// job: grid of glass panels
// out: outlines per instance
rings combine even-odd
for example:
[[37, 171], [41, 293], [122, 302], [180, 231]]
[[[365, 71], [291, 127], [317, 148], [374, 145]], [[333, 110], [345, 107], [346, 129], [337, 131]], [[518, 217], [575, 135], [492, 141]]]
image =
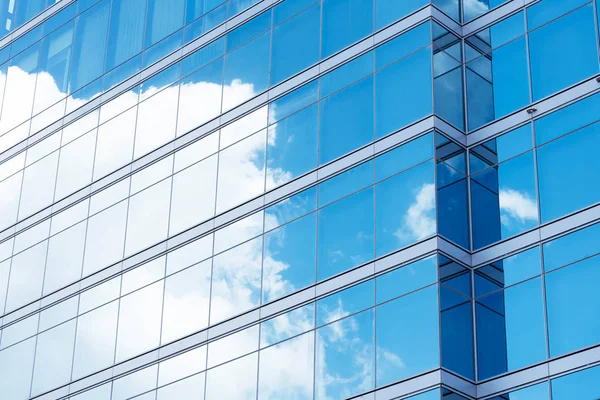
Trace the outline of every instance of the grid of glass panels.
[[596, 316], [600, 302], [596, 294], [595, 283], [600, 276], [600, 225], [596, 224], [477, 269], [474, 275], [478, 371], [478, 380], [483, 380], [590, 347], [600, 342], [600, 322]]
[[595, 94], [480, 145], [470, 150], [471, 210], [474, 251], [481, 248], [560, 218], [594, 204], [600, 201], [600, 194], [597, 185], [589, 185], [600, 172], [595, 160], [596, 155], [594, 149], [598, 146], [600, 125], [597, 111], [600, 106], [600, 95]]
[[[169, 359], [114, 381], [112, 391], [103, 385], [76, 399], [94, 394], [99, 399], [126, 399], [158, 388], [158, 398], [201, 398], [206, 389], [206, 398], [254, 398], [258, 392], [258, 398], [340, 398], [374, 389], [438, 367], [459, 354], [444, 350], [444, 346], [455, 347], [455, 331], [461, 324], [466, 332], [472, 322], [459, 318], [454, 309], [458, 300], [470, 308], [468, 297], [470, 274], [466, 269], [442, 256], [430, 256], [331, 295]], [[183, 328], [189, 320], [191, 311], [204, 308], [188, 301], [202, 294], [189, 292], [204, 274], [193, 272], [202, 263], [166, 279], [162, 323], [160, 317], [162, 284], [153, 283], [140, 289], [130, 286], [140, 281], [124, 274], [121, 290], [135, 290], [130, 294], [103, 305], [89, 302], [90, 298], [80, 297], [79, 307], [86, 307], [84, 313], [68, 321], [60, 311], [45, 315], [40, 320], [45, 330], [37, 336], [4, 346], [0, 353], [0, 360], [19, 359], [2, 375], [9, 378], [0, 382], [0, 389], [15, 399], [25, 398], [29, 390], [35, 395], [108, 366], [132, 355], [132, 351], [144, 349], [152, 341], [171, 337], [175, 327]], [[239, 385], [228, 385], [223, 382], [233, 375], [237, 377]], [[15, 339], [14, 332], [3, 333], [3, 339]], [[31, 388], [28, 372], [33, 368]], [[57, 364], [54, 359], [60, 355], [62, 362]], [[410, 324], [411, 330], [399, 329]], [[136, 278], [144, 277], [138, 269]]]
[[489, 122], [505, 116], [534, 102], [549, 96], [594, 75], [599, 72], [595, 1], [579, 1], [543, 0], [465, 39], [467, 103], [468, 107], [468, 130], [474, 130]]

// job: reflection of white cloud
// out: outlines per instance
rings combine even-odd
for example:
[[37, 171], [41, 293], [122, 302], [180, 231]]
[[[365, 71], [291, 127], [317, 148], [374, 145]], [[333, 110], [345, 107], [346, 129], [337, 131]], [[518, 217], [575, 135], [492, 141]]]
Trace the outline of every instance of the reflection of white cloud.
[[463, 0], [463, 4], [464, 12], [465, 16], [469, 16], [474, 17], [478, 16], [486, 12], [490, 8], [487, 4], [479, 0]]
[[423, 184], [416, 194], [415, 199], [409, 207], [404, 217], [404, 225], [396, 231], [394, 235], [403, 240], [407, 239], [416, 240], [420, 240], [434, 233], [436, 228], [435, 215], [433, 215], [435, 208], [435, 186], [432, 184]]
[[500, 190], [499, 196], [499, 200], [501, 212], [501, 218], [502, 224], [506, 226], [511, 224], [511, 222], [515, 221], [519, 223], [524, 223], [530, 220], [537, 220], [537, 206], [535, 200], [531, 199], [528, 194], [512, 189], [508, 189], [504, 190]]

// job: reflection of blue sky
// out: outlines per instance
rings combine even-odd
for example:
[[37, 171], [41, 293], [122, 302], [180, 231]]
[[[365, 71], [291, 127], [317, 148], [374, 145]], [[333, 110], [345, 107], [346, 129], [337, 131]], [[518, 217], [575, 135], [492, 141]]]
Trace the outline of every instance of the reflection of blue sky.
[[600, 367], [594, 367], [558, 378], [551, 381], [552, 395], [552, 400], [568, 400], [572, 399], [583, 400], [594, 400], [600, 398], [600, 388], [598, 384], [600, 380]]

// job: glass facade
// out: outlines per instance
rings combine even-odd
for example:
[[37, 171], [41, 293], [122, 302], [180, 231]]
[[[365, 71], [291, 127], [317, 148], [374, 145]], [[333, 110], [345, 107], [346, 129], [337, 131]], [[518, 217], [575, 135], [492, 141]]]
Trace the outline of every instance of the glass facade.
[[530, 400], [599, 399], [600, 302], [595, 290], [600, 277], [600, 172], [592, 151], [600, 141], [600, 57], [597, 0], [542, 0], [534, 2], [467, 0], [0, 0], [0, 399], [146, 400], [295, 399]]

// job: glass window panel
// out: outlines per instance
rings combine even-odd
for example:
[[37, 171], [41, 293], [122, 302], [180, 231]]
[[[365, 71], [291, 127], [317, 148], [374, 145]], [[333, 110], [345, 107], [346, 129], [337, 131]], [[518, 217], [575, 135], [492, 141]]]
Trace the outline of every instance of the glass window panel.
[[509, 400], [528, 400], [532, 399], [537, 400], [549, 400], [549, 392], [548, 382], [544, 382], [522, 389], [507, 394]]
[[303, 399], [313, 399], [314, 357], [314, 332], [310, 332], [303, 335], [268, 348], [261, 351], [260, 358], [258, 392], [258, 399], [276, 399], [281, 398], [302, 400]]
[[226, 2], [207, 14], [186, 26], [185, 31], [185, 43], [188, 43], [217, 26], [226, 20], [227, 6]]
[[526, 39], [523, 37], [493, 51], [491, 55], [492, 63], [492, 67], [494, 98], [494, 107], [495, 117], [499, 118], [504, 116], [515, 110], [525, 106], [530, 103], [529, 92], [529, 78], [526, 49]]
[[208, 318], [210, 291], [211, 261], [205, 261], [167, 278], [165, 282], [165, 290], [161, 342], [167, 343], [202, 329], [208, 325]]
[[349, 170], [335, 176], [318, 185], [319, 197], [319, 206], [325, 205], [355, 192], [373, 183], [374, 177], [374, 161], [368, 161]]
[[315, 375], [316, 399], [341, 398], [347, 398], [359, 393], [373, 389], [375, 381], [375, 368], [374, 364], [375, 358], [374, 344], [375, 314], [373, 309], [361, 313], [322, 327], [316, 331], [316, 370]]
[[373, 15], [373, 0], [325, 0], [323, 3], [322, 20], [323, 18], [322, 47], [322, 57], [327, 57], [373, 32], [373, 24], [374, 20]]
[[68, 322], [42, 333], [38, 336], [31, 394], [34, 396], [54, 388], [70, 381], [71, 367], [75, 336], [76, 321], [72, 320]]
[[460, 5], [459, 0], [432, 0], [432, 4], [433, 4], [452, 18], [457, 21], [461, 21], [460, 12]]
[[16, 4], [14, 12], [15, 17], [15, 28], [22, 25], [29, 20], [45, 9], [46, 4], [46, 0], [27, 0], [25, 1], [17, 1], [12, 4]]
[[56, 178], [56, 172], [58, 161], [58, 151], [57, 151], [28, 167], [25, 171], [21, 193], [21, 198], [19, 210], [19, 221], [48, 205], [52, 202]]
[[320, 87], [320, 95], [322, 98], [326, 97], [335, 92], [368, 75], [374, 71], [374, 52], [371, 51], [345, 64], [326, 74], [319, 79]]
[[439, 342], [438, 301], [437, 286], [433, 286], [377, 307], [376, 332], [377, 356], [377, 388], [382, 386], [437, 367], [440, 363]]
[[133, 156], [133, 152], [135, 129], [137, 110], [133, 108], [100, 126], [98, 130], [94, 171], [94, 180], [102, 177], [131, 161]]
[[550, 346], [550, 357], [554, 357], [596, 344], [600, 341], [600, 320], [593, 317], [600, 306], [600, 299], [596, 294], [595, 284], [600, 278], [600, 257], [594, 257], [565, 268], [555, 271], [546, 275], [546, 296], [548, 319], [548, 331]]
[[381, 155], [376, 158], [376, 181], [380, 181], [412, 166], [433, 157], [433, 134], [429, 133]]
[[316, 278], [316, 212], [283, 226], [275, 230], [265, 234], [265, 247], [263, 257], [262, 298], [265, 303], [296, 291], [314, 283]]
[[323, 280], [372, 259], [374, 255], [374, 192], [373, 188], [369, 188], [320, 210], [318, 214], [318, 280]]
[[248, 328], [226, 336], [210, 343], [209, 342], [208, 349], [207, 367], [210, 368], [254, 351], [258, 349], [259, 329], [258, 325], [255, 325]]
[[116, 361], [118, 362], [139, 354], [147, 350], [153, 349], [159, 345], [164, 283], [165, 282], [161, 281], [122, 298], [120, 304], [116, 356]]
[[220, 213], [242, 202], [250, 199], [264, 192], [265, 178], [265, 161], [266, 139], [266, 129], [249, 137], [222, 151], [219, 156], [219, 161], [217, 197], [217, 213]]
[[175, 381], [198, 372], [206, 368], [206, 346], [202, 346], [167, 359], [159, 363], [159, 370], [158, 385], [161, 386]]
[[221, 110], [223, 57], [183, 79], [180, 86], [177, 135], [179, 136], [218, 116]]
[[385, 254], [434, 234], [436, 230], [436, 220], [435, 189], [433, 163], [427, 162], [404, 173], [395, 176], [376, 185], [377, 196], [376, 215], [376, 250], [377, 256]]
[[94, 130], [61, 148], [56, 187], [54, 197], [56, 200], [61, 199], [81, 188], [91, 183], [97, 132]]
[[317, 167], [318, 147], [318, 106], [315, 104], [269, 127], [267, 142], [267, 172], [266, 191], [286, 183], [296, 177]]
[[269, 125], [292, 114], [299, 110], [300, 110], [317, 101], [319, 97], [319, 80], [313, 80], [313, 81], [270, 103], [269, 106]]
[[316, 209], [316, 192], [318, 187], [314, 186], [306, 190], [281, 201], [265, 209], [265, 230], [269, 230], [298, 218]]
[[[529, 34], [530, 57], [532, 77], [533, 100], [538, 100], [575, 83], [598, 72], [598, 50], [596, 45], [593, 9], [592, 5], [587, 5]], [[577, 47], [571, 44], [578, 43]]]
[[[43, 310], [40, 313], [40, 321], [38, 331], [42, 331], [55, 326], [72, 318], [77, 315], [78, 302], [79, 300], [77, 295], [70, 298]], [[73, 336], [71, 343], [74, 346], [74, 338]]]
[[319, 60], [320, 28], [320, 6], [318, 4], [278, 26], [273, 29], [272, 58], [270, 85], [274, 85], [290, 77]]
[[566, 2], [559, 0], [545, 0], [544, 2], [533, 5], [527, 9], [528, 29], [532, 30], [544, 24], [565, 14], [569, 11], [574, 9], [588, 2], [588, 0], [573, 0]]
[[29, 317], [28, 317], [6, 327], [2, 331], [2, 348], [6, 348], [29, 337], [34, 336], [38, 329], [39, 319], [39, 314], [35, 314]]
[[122, 274], [121, 291], [121, 297], [158, 280], [164, 278], [165, 272], [165, 261], [166, 257], [159, 257], [147, 262], [128, 271]]
[[377, 131], [375, 135], [379, 138], [432, 113], [432, 87], [431, 48], [426, 48], [377, 73], [376, 106], [377, 111], [376, 122]]
[[78, 317], [77, 332], [73, 365], [73, 374], [72, 379], [77, 379], [96, 371], [113, 363], [119, 307], [118, 301], [115, 301]]
[[[216, 368], [208, 370], [205, 397], [206, 400], [237, 399], [244, 400], [256, 400], [257, 387], [258, 353], [254, 353], [220, 366]], [[236, 385], [230, 384], [232, 375], [236, 377]]]
[[146, 23], [145, 46], [146, 48], [156, 43], [170, 34], [182, 27], [184, 22], [185, 4], [185, 0], [148, 0], [148, 11], [146, 17]]
[[262, 13], [236, 28], [227, 35], [226, 50], [228, 52], [242, 45], [270, 28], [271, 16], [271, 11], [269, 10]]
[[[179, 93], [179, 86], [171, 86], [140, 104], [138, 110], [137, 127], [136, 131], [134, 157], [137, 158], [157, 148], [175, 138], [175, 130], [177, 119], [177, 101]], [[152, 86], [149, 91], [154, 89]]]
[[74, 37], [72, 61], [69, 83], [69, 92], [72, 93], [88, 84], [101, 75], [104, 71], [104, 67], [108, 29], [110, 8], [110, 4], [109, 0], [102, 0], [102, 1], [77, 17]]
[[376, 278], [377, 291], [376, 296], [376, 301], [378, 304], [408, 293], [415, 290], [433, 283], [437, 282], [437, 259], [434, 255], [422, 260], [409, 264], [390, 272]]
[[314, 328], [314, 323], [315, 307], [313, 302], [303, 307], [293, 310], [261, 323], [260, 342], [261, 348], [280, 342], [289, 338], [300, 334]]
[[0, 381], [0, 392], [13, 399], [25, 399], [29, 398], [30, 390], [31, 372], [33, 367], [36, 338], [31, 338], [7, 349], [0, 352], [0, 374], [3, 378]]
[[[599, 164], [592, 162], [596, 157], [594, 149], [598, 146], [600, 124], [595, 124], [537, 149], [538, 174], [540, 197], [541, 219], [542, 223], [552, 220], [596, 202], [600, 197], [600, 186], [589, 184], [599, 172]], [[570, 165], [567, 170], [564, 165]], [[561, 197], [555, 194], [562, 193]]]
[[600, 380], [600, 367], [594, 367], [551, 380], [552, 396], [552, 400], [564, 400], [576, 398], [579, 400], [590, 400], [597, 399], [600, 395], [600, 389], [597, 382]]
[[67, 81], [71, 58], [71, 49], [73, 38], [74, 22], [70, 22], [44, 38], [42, 43], [39, 64], [39, 71], [36, 84], [36, 93], [33, 113], [36, 114], [65, 97], [68, 90]]
[[11, 260], [9, 259], [0, 263], [0, 310], [4, 311], [9, 276]]
[[46, 266], [44, 282], [44, 294], [49, 294], [56, 290], [65, 286], [69, 283], [74, 282], [80, 278], [82, 269], [84, 248], [87, 225], [87, 221], [84, 221], [50, 238]]
[[373, 306], [374, 302], [375, 283], [372, 279], [362, 283], [358, 284], [321, 299], [316, 302], [317, 326], [325, 325], [343, 318], [351, 314], [357, 313]]
[[[490, 44], [494, 49], [519, 37], [525, 34], [526, 30], [525, 25], [524, 12], [520, 12], [495, 24], [489, 28]], [[528, 28], [532, 30], [532, 27]]]
[[575, 103], [534, 121], [536, 140], [536, 145], [541, 145], [560, 136], [590, 124], [598, 120], [597, 109], [600, 108], [600, 95], [593, 95]]
[[0, 196], [2, 207], [0, 207], [0, 226], [4, 228], [14, 224], [16, 222], [19, 205], [20, 193], [23, 175], [23, 172], [21, 171], [3, 181], [0, 182]]
[[112, 381], [102, 385], [86, 391], [79, 394], [75, 396], [70, 397], [71, 400], [110, 400], [112, 387]]
[[106, 266], [123, 258], [123, 254], [127, 213], [127, 201], [124, 201], [89, 218], [84, 261], [83, 276], [86, 276]]
[[175, 250], [167, 254], [167, 275], [169, 275], [208, 258], [212, 255], [213, 239], [213, 235], [207, 235]]
[[[380, 69], [430, 44], [431, 42], [431, 24], [428, 22], [421, 24], [415, 28], [383, 44], [375, 49], [376, 55], [376, 68]], [[396, 3], [394, 7], [399, 7]]]
[[13, 257], [7, 298], [6, 303], [6, 311], [12, 310], [39, 298], [42, 292], [44, 269], [48, 242], [45, 241], [36, 245]]
[[600, 250], [600, 224], [596, 224], [592, 226], [543, 244], [544, 264], [545, 271], [548, 272], [563, 266], [598, 253]]
[[186, 21], [187, 23], [191, 22], [226, 1], [224, 0], [188, 0], [186, 8]]
[[[156, 364], [140, 370], [116, 380], [113, 383], [111, 400], [123, 400], [128, 399], [140, 393], [154, 388], [156, 384], [158, 366]], [[152, 392], [152, 400], [155, 394]], [[144, 398], [144, 400], [148, 400], [150, 399]]]
[[264, 106], [238, 119], [233, 122], [222, 127], [220, 134], [220, 148], [222, 149], [229, 146], [242, 139], [265, 128], [267, 124], [268, 110], [268, 106]]
[[127, 234], [125, 254], [129, 255], [141, 250], [166, 238], [168, 229], [169, 217], [169, 208], [171, 192], [171, 179], [167, 179], [131, 197], [130, 200], [127, 222]]
[[376, 29], [379, 29], [405, 16], [423, 6], [429, 4], [429, 1], [425, 0], [411, 0], [399, 2], [396, 0], [376, 0], [375, 19], [376, 17]]
[[505, 286], [509, 286], [527, 279], [541, 274], [541, 268], [540, 251], [538, 247], [533, 248], [502, 260], [504, 284]]
[[143, 54], [143, 69], [153, 64], [163, 58], [170, 53], [181, 47], [183, 43], [183, 29], [180, 30], [163, 39], [156, 44], [146, 50]]
[[118, 276], [91, 288], [81, 293], [79, 297], [79, 314], [87, 313], [86, 312], [109, 302], [119, 297], [121, 281], [121, 276]]
[[230, 53], [226, 56], [224, 78], [223, 99], [223, 111], [226, 111], [251, 98], [263, 91], [268, 87], [270, 40], [270, 33], [266, 33]]
[[201, 373], [188, 378], [158, 389], [156, 396], [156, 400], [185, 399], [202, 399], [204, 395], [205, 374]]
[[[320, 106], [320, 148], [319, 157], [320, 164], [324, 164], [370, 142], [374, 139], [373, 131], [374, 117], [373, 97], [374, 93], [374, 80], [371, 76], [321, 101]], [[340, 141], [340, 134], [344, 136]]]
[[180, 149], [175, 153], [174, 172], [178, 172], [213, 154], [218, 151], [219, 132], [214, 132], [196, 141], [185, 147]]
[[199, 223], [213, 216], [215, 208], [215, 196], [217, 181], [217, 154], [174, 175], [171, 201], [170, 234], [178, 233]]
[[182, 65], [181, 70], [181, 75], [184, 77], [216, 60], [225, 53], [225, 37], [222, 37], [213, 41], [197, 50], [184, 58], [181, 62]]
[[[111, 15], [110, 15], [108, 47], [107, 50], [106, 71], [110, 70], [141, 51], [144, 32], [144, 19], [146, 8], [146, 0], [130, 0], [120, 1], [112, 0]], [[167, 11], [166, 7], [163, 11]]]
[[259, 305], [260, 299], [263, 238], [259, 237], [222, 253], [213, 259], [213, 272], [211, 296], [211, 302], [210, 323], [213, 324]]

